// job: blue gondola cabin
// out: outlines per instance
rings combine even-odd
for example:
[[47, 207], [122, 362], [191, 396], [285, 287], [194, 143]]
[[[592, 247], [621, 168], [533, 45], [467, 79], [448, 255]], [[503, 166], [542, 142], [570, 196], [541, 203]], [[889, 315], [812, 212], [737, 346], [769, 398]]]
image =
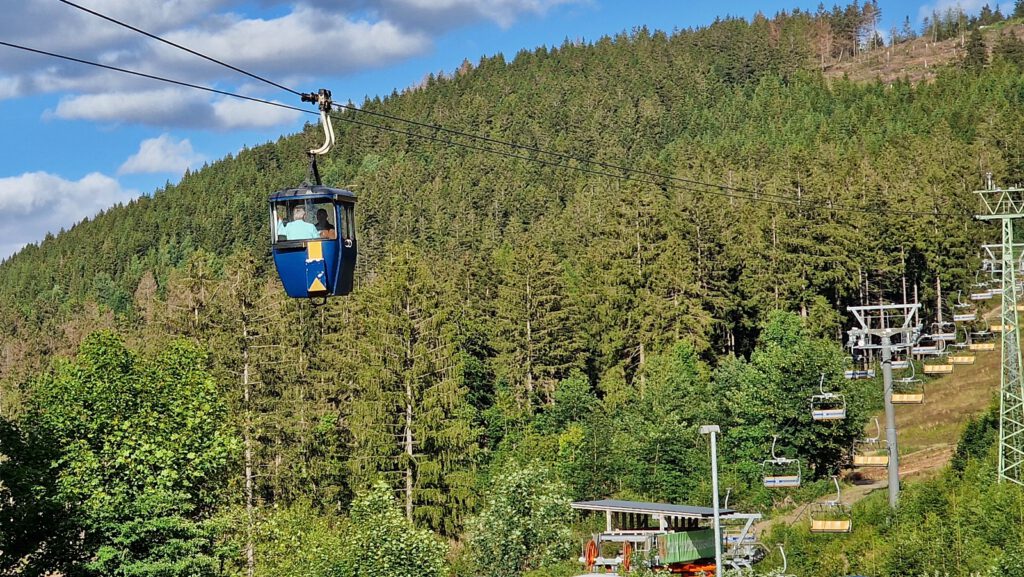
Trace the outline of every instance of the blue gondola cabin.
[[288, 296], [295, 298], [325, 298], [329, 296], [346, 295], [352, 291], [357, 252], [354, 217], [355, 196], [351, 191], [320, 186], [303, 186], [273, 193], [270, 197], [272, 252], [278, 274]]

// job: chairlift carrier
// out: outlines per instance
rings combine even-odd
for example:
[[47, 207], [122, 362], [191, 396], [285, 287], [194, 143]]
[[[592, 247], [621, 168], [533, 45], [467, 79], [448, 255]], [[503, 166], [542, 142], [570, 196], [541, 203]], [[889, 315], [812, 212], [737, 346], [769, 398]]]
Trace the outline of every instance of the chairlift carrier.
[[771, 458], [764, 461], [762, 465], [763, 486], [770, 488], [782, 488], [799, 487], [801, 483], [801, 468], [799, 460], [778, 456], [775, 451], [778, 437], [773, 435]]
[[889, 463], [889, 446], [887, 440], [881, 440], [880, 424], [876, 416], [874, 420], [876, 427], [876, 436], [863, 438], [854, 442], [851, 461], [854, 467], [887, 467]]
[[832, 477], [837, 493], [837, 499], [815, 504], [810, 511], [811, 533], [849, 533], [852, 529], [852, 515], [849, 507], [841, 502], [841, 495], [837, 477]]
[[846, 405], [845, 396], [840, 393], [826, 392], [824, 389], [824, 383], [825, 375], [822, 374], [819, 381], [819, 394], [812, 395], [811, 400], [811, 411], [813, 420], [822, 421], [842, 420], [846, 418]]

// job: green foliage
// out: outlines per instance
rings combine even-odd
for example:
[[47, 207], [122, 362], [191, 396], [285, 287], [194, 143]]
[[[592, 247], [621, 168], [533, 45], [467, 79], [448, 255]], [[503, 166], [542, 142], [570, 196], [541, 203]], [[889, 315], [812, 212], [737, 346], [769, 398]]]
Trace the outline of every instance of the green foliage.
[[952, 470], [963, 473], [969, 461], [986, 458], [992, 447], [996, 445], [999, 422], [998, 406], [994, 406], [986, 414], [968, 420], [951, 462]]
[[[800, 458], [806, 475], [821, 478], [834, 474], [840, 467], [855, 439], [860, 437], [871, 401], [864, 385], [857, 387], [841, 378], [844, 354], [834, 342], [812, 337], [802, 320], [793, 313], [775, 312], [765, 322], [758, 345], [749, 362], [734, 360], [724, 363], [717, 372], [715, 381], [725, 405], [728, 427], [723, 429], [723, 449], [729, 456], [727, 462], [740, 463], [740, 473], [749, 485], [754, 485], [761, 474], [760, 463], [769, 456], [773, 434], [779, 437], [777, 455]], [[823, 374], [825, 390], [845, 394], [848, 418], [840, 421], [818, 423], [811, 418], [810, 398], [820, 392], [819, 383]]]
[[50, 464], [57, 454], [57, 449], [48, 439], [27, 433], [8, 420], [0, 418], [0, 523], [0, 575], [33, 577], [45, 575], [55, 571], [69, 572], [83, 556], [79, 532], [79, 520], [77, 510], [67, 506], [59, 499], [56, 481], [50, 473]]
[[969, 36], [965, 48], [964, 67], [973, 70], [979, 70], [987, 64], [988, 58], [988, 52], [982, 35], [980, 30], [975, 28]]
[[427, 530], [417, 528], [405, 518], [395, 502], [391, 488], [383, 482], [374, 485], [369, 491], [359, 494], [353, 502], [350, 512], [352, 531], [347, 535], [344, 559], [334, 570], [337, 577], [443, 577], [448, 574], [445, 558], [447, 547], [437, 536]]
[[289, 505], [268, 510], [258, 526], [255, 550], [260, 553], [257, 557], [256, 574], [283, 577], [336, 577], [339, 573], [338, 567], [343, 564], [353, 536], [352, 527], [345, 519], [328, 511], [318, 510], [307, 501], [299, 501]]
[[221, 495], [226, 464], [236, 441], [224, 423], [225, 409], [214, 383], [205, 370], [205, 355], [193, 345], [179, 341], [154, 358], [141, 358], [126, 348], [120, 339], [111, 333], [97, 333], [87, 338], [74, 361], [60, 363], [52, 373], [42, 376], [33, 386], [31, 421], [33, 428], [60, 448], [50, 464], [56, 475], [58, 499], [82, 514], [82, 529], [97, 553], [86, 568], [103, 575], [212, 575], [216, 566], [211, 556], [211, 540], [198, 523], [212, 511]]
[[471, 556], [475, 562], [478, 575], [489, 577], [518, 577], [528, 571], [551, 565], [563, 559], [573, 547], [569, 530], [572, 513], [566, 488], [554, 478], [550, 470], [535, 464], [520, 467], [510, 463], [494, 480], [479, 514], [469, 524]]

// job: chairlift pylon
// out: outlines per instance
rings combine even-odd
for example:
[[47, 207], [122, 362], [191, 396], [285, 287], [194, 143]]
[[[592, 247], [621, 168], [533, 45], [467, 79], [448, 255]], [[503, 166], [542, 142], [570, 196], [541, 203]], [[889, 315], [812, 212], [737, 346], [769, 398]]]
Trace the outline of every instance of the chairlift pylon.
[[771, 458], [764, 461], [762, 465], [763, 486], [770, 488], [782, 488], [799, 487], [801, 483], [801, 466], [799, 460], [778, 456], [775, 451], [778, 435], [773, 435]]

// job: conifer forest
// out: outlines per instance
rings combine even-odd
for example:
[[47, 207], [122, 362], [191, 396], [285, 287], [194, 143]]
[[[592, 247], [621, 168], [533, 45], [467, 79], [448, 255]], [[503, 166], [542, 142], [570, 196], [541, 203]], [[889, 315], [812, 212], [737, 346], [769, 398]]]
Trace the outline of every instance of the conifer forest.
[[[268, 195], [307, 179], [307, 153], [324, 139], [314, 115], [302, 131], [227, 157], [21, 250], [0, 265], [0, 575], [164, 577], [570, 577], [584, 573], [583, 546], [607, 521], [570, 508], [570, 502], [609, 499], [712, 507], [709, 441], [700, 426], [717, 423], [718, 484], [729, 509], [762, 514], [757, 539], [766, 553], [745, 575], [1024, 576], [1024, 493], [1018, 484], [1000, 481], [1000, 351], [978, 353], [978, 365], [957, 368], [950, 382], [973, 371], [986, 379], [970, 415], [952, 408], [948, 457], [903, 485], [898, 507], [890, 507], [883, 489], [858, 495], [850, 448], [874, 432], [884, 404], [880, 357], [850, 352], [847, 330], [856, 325], [848, 307], [917, 301], [925, 332], [987, 277], [981, 245], [1000, 242], [1000, 226], [974, 218], [982, 209], [975, 191], [1024, 181], [1024, 12], [936, 13], [919, 29], [876, 30], [880, 1], [743, 19], [723, 17], [705, 28], [666, 31], [637, 28], [610, 37], [492, 55], [335, 113], [336, 146], [318, 161], [323, 184], [355, 192], [358, 253], [353, 292], [320, 305], [286, 297], [270, 254]], [[812, 533], [804, 510], [836, 496], [835, 476], [851, 509], [852, 532], [838, 536]], [[924, 72], [865, 78], [856, 72], [937, 45], [947, 57]], [[800, 461], [802, 484], [790, 490], [766, 487], [764, 463], [774, 452]], [[843, 396], [845, 419], [823, 423], [812, 417], [810, 399], [827, 391]], [[978, 303], [978, 317], [999, 323], [999, 297]], [[660, 570], [638, 561], [618, 575], [655, 575]], [[845, 379], [844, 373], [864, 361], [873, 378]]]

